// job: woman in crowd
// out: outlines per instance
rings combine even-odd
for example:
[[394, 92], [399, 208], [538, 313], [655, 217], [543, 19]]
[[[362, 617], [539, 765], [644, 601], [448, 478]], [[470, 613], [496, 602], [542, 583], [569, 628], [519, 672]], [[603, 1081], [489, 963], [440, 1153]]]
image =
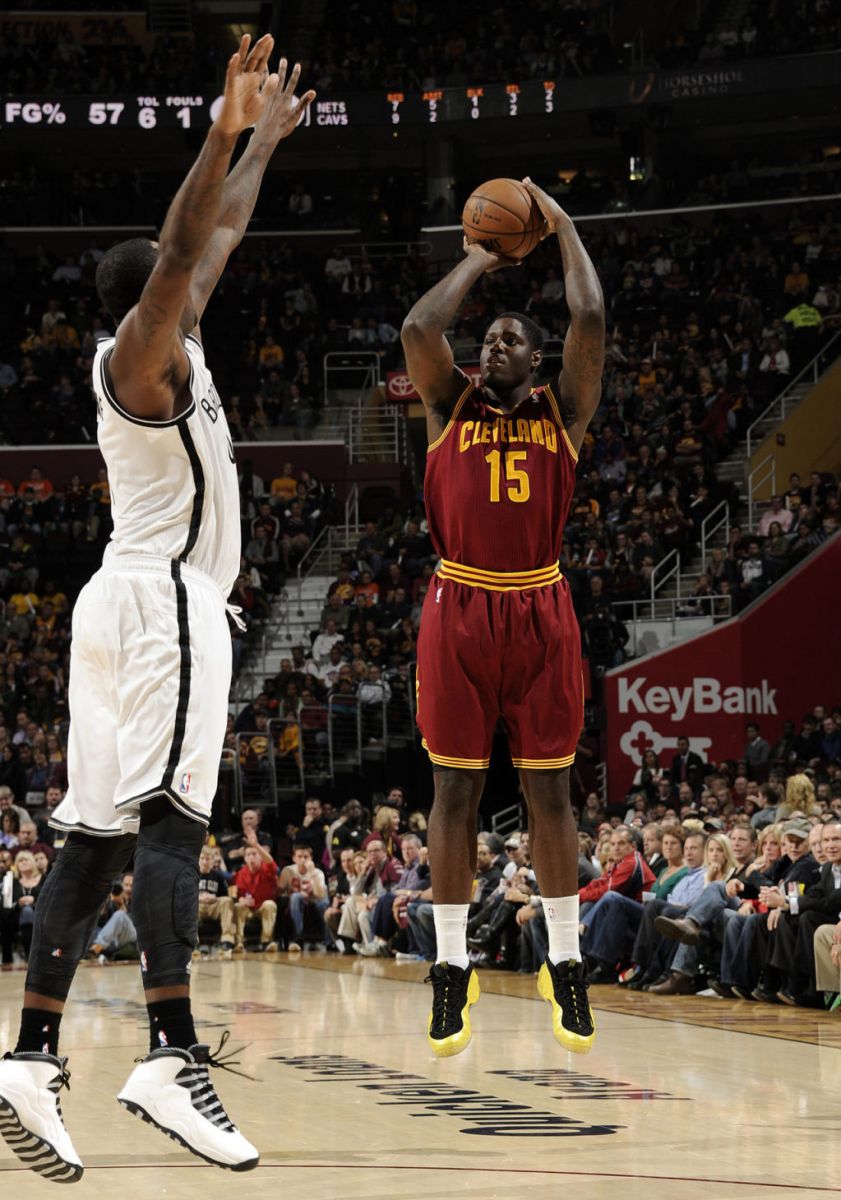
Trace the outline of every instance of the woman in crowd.
[[399, 835], [400, 817], [398, 810], [390, 806], [383, 805], [377, 811], [374, 817], [372, 831], [365, 839], [362, 844], [364, 849], [372, 841], [382, 841], [389, 857], [401, 858], [401, 839]]
[[726, 882], [739, 870], [732, 851], [729, 839], [724, 833], [716, 833], [711, 835], [707, 840], [704, 850], [705, 885], [714, 882]]
[[34, 922], [34, 908], [44, 882], [44, 877], [38, 869], [33, 854], [27, 850], [20, 850], [16, 857], [14, 867], [15, 877], [12, 894], [14, 903], [18, 911], [18, 929], [23, 947], [24, 955], [28, 957]]
[[10, 809], [3, 812], [0, 818], [0, 847], [13, 850], [18, 846], [19, 823], [19, 817], [16, 809]]
[[[650, 749], [645, 752], [641, 766], [637, 770], [633, 779], [633, 788], [642, 790], [650, 803], [654, 803], [657, 795], [657, 785], [663, 779], [668, 777], [660, 765], [658, 755]], [[645, 807], [636, 811], [645, 811]]]
[[817, 801], [814, 785], [808, 775], [803, 772], [789, 776], [785, 785], [785, 800], [778, 808], [776, 815], [776, 821], [784, 821], [794, 814], [798, 813], [808, 817], [816, 817], [820, 815], [820, 807]]

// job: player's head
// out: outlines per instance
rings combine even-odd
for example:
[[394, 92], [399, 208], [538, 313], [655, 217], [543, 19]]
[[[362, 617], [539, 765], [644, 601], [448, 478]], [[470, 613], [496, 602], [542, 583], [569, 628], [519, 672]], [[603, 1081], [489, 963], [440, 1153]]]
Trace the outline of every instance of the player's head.
[[[114, 245], [103, 256], [98, 265], [96, 273], [96, 289], [103, 305], [118, 325], [139, 300], [148, 280], [158, 261], [159, 244], [147, 238], [132, 238]], [[188, 299], [182, 321], [182, 329], [188, 331], [196, 325], [197, 319], [192, 302]]]
[[541, 328], [526, 315], [514, 312], [506, 312], [495, 318], [486, 330], [480, 356], [480, 368], [483, 379], [494, 388], [509, 391], [526, 381], [538, 368], [542, 360], [544, 337]]
[[157, 262], [158, 256], [158, 245], [147, 238], [132, 238], [114, 245], [104, 255], [98, 265], [96, 273], [96, 286], [99, 297], [103, 305], [118, 324], [138, 302], [145, 286]]

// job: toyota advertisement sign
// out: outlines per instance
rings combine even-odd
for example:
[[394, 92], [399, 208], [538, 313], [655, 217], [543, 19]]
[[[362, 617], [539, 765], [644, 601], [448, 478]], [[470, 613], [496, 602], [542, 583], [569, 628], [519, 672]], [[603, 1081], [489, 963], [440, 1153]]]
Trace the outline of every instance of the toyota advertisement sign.
[[[387, 400], [391, 402], [404, 402], [419, 401], [420, 397], [405, 370], [387, 372], [386, 390]], [[482, 382], [480, 370], [478, 364], [465, 365], [459, 364], [460, 370], [478, 387]]]
[[706, 761], [738, 760], [744, 754], [746, 724], [755, 719], [764, 738], [772, 744], [780, 736], [785, 719], [798, 720], [818, 702], [833, 707], [841, 697], [841, 537], [836, 535], [786, 578], [783, 583], [733, 619], [712, 630], [608, 672], [605, 679], [608, 778], [610, 799], [614, 803], [628, 790], [645, 751], [652, 748], [659, 756], [661, 766], [669, 767], [680, 735], [688, 736], [691, 748]]

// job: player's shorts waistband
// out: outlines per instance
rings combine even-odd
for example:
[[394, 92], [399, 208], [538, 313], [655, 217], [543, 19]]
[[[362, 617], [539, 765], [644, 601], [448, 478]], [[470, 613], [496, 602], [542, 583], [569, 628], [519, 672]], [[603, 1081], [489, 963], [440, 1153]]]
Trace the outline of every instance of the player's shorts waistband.
[[[111, 572], [135, 572], [161, 574], [172, 577], [173, 560], [165, 556], [138, 554], [116, 553], [108, 546], [103, 557], [102, 569]], [[225, 597], [213, 578], [203, 571], [180, 561], [178, 565], [180, 578], [186, 582], [194, 583], [209, 588], [225, 602]]]
[[500, 572], [488, 571], [441, 559], [437, 572], [439, 577], [469, 586], [492, 591], [502, 591], [523, 590], [551, 585], [563, 578], [558, 563], [534, 570], [521, 572]]

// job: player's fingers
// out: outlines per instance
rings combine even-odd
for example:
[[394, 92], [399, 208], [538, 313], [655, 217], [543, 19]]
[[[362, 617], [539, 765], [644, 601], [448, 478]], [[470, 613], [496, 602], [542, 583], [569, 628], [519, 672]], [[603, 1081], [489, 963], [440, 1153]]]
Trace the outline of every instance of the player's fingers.
[[238, 53], [241, 64], [244, 64], [247, 58], [251, 40], [251, 35], [247, 34], [242, 36]]
[[279, 76], [275, 73], [271, 73], [266, 79], [262, 89], [263, 95], [270, 96], [277, 92], [279, 84]]
[[288, 61], [286, 57], [282, 56], [278, 65], [277, 73], [279, 77], [279, 85], [281, 90], [285, 89], [287, 67], [288, 65]]
[[245, 69], [250, 72], [259, 72], [271, 51], [271, 47], [273, 43], [271, 36], [267, 34], [262, 37], [254, 44], [249, 53], [245, 65]]
[[301, 67], [300, 63], [295, 63], [288, 81], [285, 88], [285, 92], [290, 95], [294, 95], [295, 89], [299, 80], [301, 71]]
[[231, 56], [228, 64], [226, 74], [226, 85], [230, 83], [239, 76], [241, 68], [241, 60], [238, 51]]

